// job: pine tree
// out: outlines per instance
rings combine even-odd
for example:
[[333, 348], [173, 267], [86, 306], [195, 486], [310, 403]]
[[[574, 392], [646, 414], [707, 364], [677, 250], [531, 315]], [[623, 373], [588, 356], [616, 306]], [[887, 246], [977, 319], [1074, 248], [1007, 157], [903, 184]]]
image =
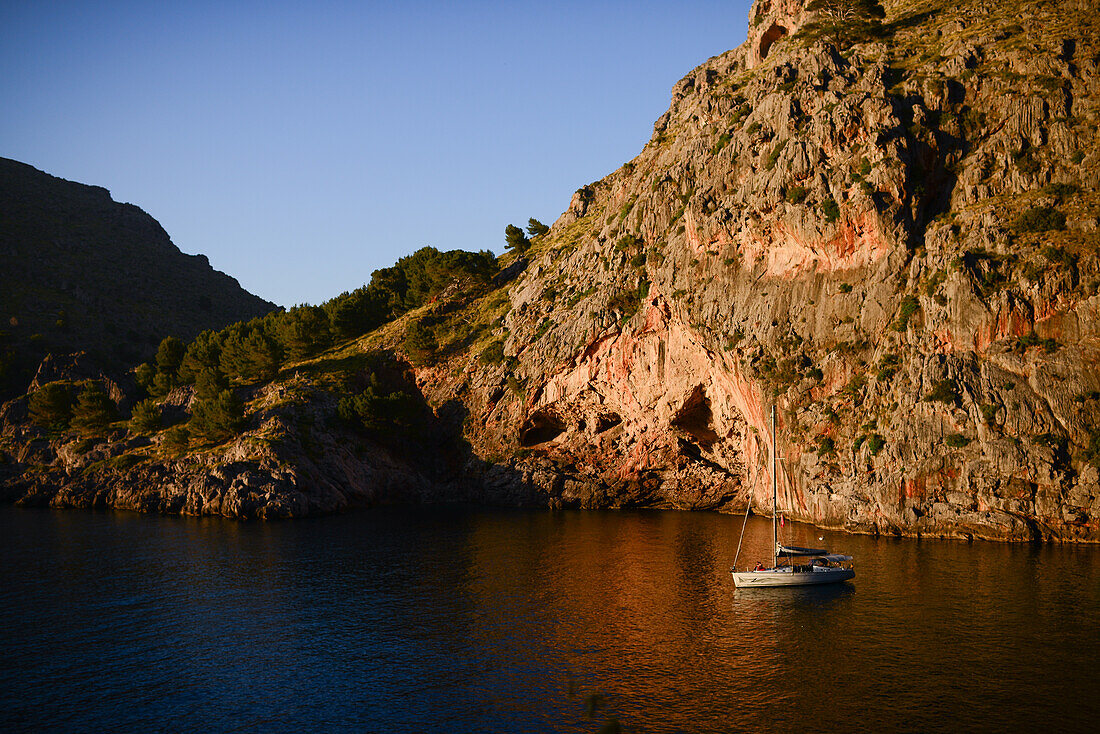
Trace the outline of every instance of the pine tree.
[[64, 382], [51, 382], [43, 386], [38, 390], [31, 394], [28, 403], [28, 409], [31, 420], [40, 427], [52, 430], [63, 430], [69, 426], [72, 416], [72, 385]]
[[162, 340], [158, 348], [155, 361], [157, 366], [156, 372], [147, 390], [153, 395], [158, 396], [164, 396], [179, 384], [178, 372], [186, 351], [185, 345], [177, 338], [170, 336]]
[[541, 236], [549, 232], [551, 228], [532, 217], [529, 220], [526, 230], [531, 237]]
[[279, 340], [283, 346], [288, 357], [295, 360], [301, 360], [312, 356], [327, 348], [332, 343], [329, 318], [324, 309], [319, 306], [297, 306], [276, 318], [275, 328]]
[[259, 325], [255, 324], [238, 331], [227, 338], [223, 346], [219, 362], [221, 370], [227, 377], [234, 378], [269, 380], [275, 376], [281, 363], [281, 351], [277, 342], [265, 333]]
[[439, 345], [432, 331], [423, 324], [421, 319], [410, 321], [407, 327], [404, 342], [405, 350], [411, 362], [417, 366], [426, 366], [434, 360]]
[[206, 368], [195, 378], [195, 393], [197, 398], [201, 400], [210, 400], [216, 398], [218, 394], [229, 388], [229, 383], [227, 378], [216, 368]]
[[[432, 247], [424, 247], [412, 254], [401, 258], [391, 267], [374, 271], [369, 284], [352, 292], [343, 294], [325, 304], [324, 309], [330, 319], [332, 335], [344, 339], [357, 337], [425, 303], [452, 284], [480, 286], [488, 282], [499, 269], [495, 255], [489, 251], [471, 252], [458, 250], [442, 252]], [[516, 229], [522, 239], [522, 230]]]
[[136, 404], [133, 409], [130, 421], [131, 432], [144, 434], [152, 433], [160, 429], [162, 425], [162, 411], [156, 400], [150, 398]]
[[530, 242], [522, 229], [514, 225], [508, 224], [505, 231], [506, 248], [514, 251], [522, 255], [530, 247]]
[[381, 432], [413, 428], [417, 422], [418, 405], [414, 396], [400, 388], [388, 390], [377, 375], [372, 373], [367, 387], [358, 395], [347, 396], [341, 400], [338, 406], [338, 412], [341, 417], [352, 423], [357, 423], [371, 431]]
[[117, 417], [117, 409], [114, 403], [105, 392], [98, 381], [93, 380], [88, 382], [77, 398], [77, 402], [73, 411], [72, 426], [84, 432], [94, 432], [102, 429]]
[[244, 412], [243, 405], [235, 396], [231, 390], [224, 390], [211, 400], [200, 400], [195, 403], [189, 425], [191, 433], [203, 437], [212, 442], [219, 443], [239, 433], [244, 426]]
[[134, 371], [135, 380], [139, 387], [146, 391], [146, 393], [151, 394], [154, 388], [154, 383], [156, 375], [156, 367], [150, 363], [146, 362], [138, 366]]
[[185, 345], [178, 339], [172, 336], [169, 336], [162, 340], [157, 350], [156, 359], [158, 371], [175, 377], [177, 374], [186, 350]]
[[208, 330], [199, 334], [188, 346], [179, 366], [178, 375], [180, 381], [185, 384], [193, 382], [204, 369], [215, 369], [219, 368], [223, 337], [215, 332]]
[[157, 371], [154, 376], [152, 384], [149, 389], [149, 393], [154, 396], [161, 397], [166, 396], [171, 390], [177, 386], [178, 382], [175, 376], [161, 371]]
[[358, 337], [383, 323], [391, 317], [392, 312], [387, 300], [374, 287], [370, 286], [358, 289], [350, 293], [346, 293], [326, 304], [326, 309], [334, 336], [345, 339]]

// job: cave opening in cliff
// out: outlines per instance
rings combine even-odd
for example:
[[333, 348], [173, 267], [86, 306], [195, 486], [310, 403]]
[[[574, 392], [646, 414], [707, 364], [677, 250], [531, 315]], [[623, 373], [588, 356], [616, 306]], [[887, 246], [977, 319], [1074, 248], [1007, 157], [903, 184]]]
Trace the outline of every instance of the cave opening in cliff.
[[561, 418], [548, 411], [540, 411], [531, 415], [524, 423], [520, 431], [520, 444], [525, 447], [530, 447], [553, 440], [563, 433], [566, 429], [566, 424]]
[[671, 424], [693, 438], [699, 444], [704, 447], [708, 447], [717, 441], [718, 437], [712, 426], [712, 412], [709, 400], [702, 385], [697, 385], [688, 397], [672, 419]]
[[773, 23], [763, 35], [760, 41], [759, 50], [761, 60], [765, 60], [773, 44], [788, 34], [787, 29], [781, 25]]
[[602, 433], [618, 425], [622, 422], [622, 418], [617, 413], [611, 412], [599, 416], [596, 420], [595, 425], [595, 433]]

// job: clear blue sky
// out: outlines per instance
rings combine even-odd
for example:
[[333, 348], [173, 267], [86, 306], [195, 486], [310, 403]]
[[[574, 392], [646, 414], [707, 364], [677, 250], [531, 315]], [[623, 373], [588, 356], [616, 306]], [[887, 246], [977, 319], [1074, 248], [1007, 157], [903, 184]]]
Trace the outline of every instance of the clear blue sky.
[[749, 0], [662, 2], [323, 2], [53, 2], [49, 0], [0, 1], [0, 153], [64, 178], [107, 187], [116, 200], [137, 204], [162, 223], [180, 250], [208, 255], [214, 267], [237, 277], [245, 288], [280, 305], [322, 301], [367, 282], [371, 272], [420, 247], [502, 250], [504, 225], [535, 217], [549, 224], [564, 210], [573, 191], [635, 157], [652, 133], [652, 124], [668, 107], [671, 86], [699, 63], [744, 41]]

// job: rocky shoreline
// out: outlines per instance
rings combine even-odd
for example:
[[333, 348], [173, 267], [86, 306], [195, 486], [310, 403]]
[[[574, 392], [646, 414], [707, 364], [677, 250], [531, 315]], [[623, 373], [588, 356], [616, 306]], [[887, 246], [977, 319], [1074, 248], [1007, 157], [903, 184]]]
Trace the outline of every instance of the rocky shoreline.
[[[473, 458], [460, 477], [443, 478], [432, 472], [419, 471], [377, 449], [369, 459], [326, 450], [312, 459], [275, 452], [260, 456], [253, 436], [245, 436], [228, 447], [204, 456], [186, 456], [174, 461], [145, 460], [128, 467], [128, 451], [149, 447], [149, 442], [121, 432], [79, 454], [81, 439], [32, 439], [17, 458], [0, 463], [0, 500], [20, 506], [94, 510], [110, 509], [167, 515], [220, 516], [244, 521], [286, 519], [342, 513], [383, 505], [461, 505], [539, 509], [643, 509], [743, 513], [747, 493], [738, 485], [718, 482], [688, 490], [654, 481], [602, 481], [589, 475], [562, 472], [560, 465], [547, 461], [517, 461], [508, 465], [490, 465]], [[1018, 542], [1100, 542], [1094, 535], [1069, 532], [1064, 528], [1037, 526], [1031, 518], [999, 510], [984, 510], [967, 514], [956, 512], [954, 522], [938, 524], [917, 518], [905, 524], [874, 519], [839, 522], [785, 512], [788, 517], [826, 529], [859, 534]]]

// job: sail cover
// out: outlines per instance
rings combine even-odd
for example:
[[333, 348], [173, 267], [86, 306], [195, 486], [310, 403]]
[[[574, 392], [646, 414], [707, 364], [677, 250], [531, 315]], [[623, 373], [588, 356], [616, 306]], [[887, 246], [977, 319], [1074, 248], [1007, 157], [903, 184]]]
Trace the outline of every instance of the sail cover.
[[822, 549], [815, 549], [791, 546], [791, 547], [779, 545], [777, 555], [790, 556], [823, 556], [829, 554], [828, 550]]
[[821, 557], [824, 560], [828, 562], [845, 562], [852, 561], [853, 557], [849, 555], [841, 554], [828, 554]]

